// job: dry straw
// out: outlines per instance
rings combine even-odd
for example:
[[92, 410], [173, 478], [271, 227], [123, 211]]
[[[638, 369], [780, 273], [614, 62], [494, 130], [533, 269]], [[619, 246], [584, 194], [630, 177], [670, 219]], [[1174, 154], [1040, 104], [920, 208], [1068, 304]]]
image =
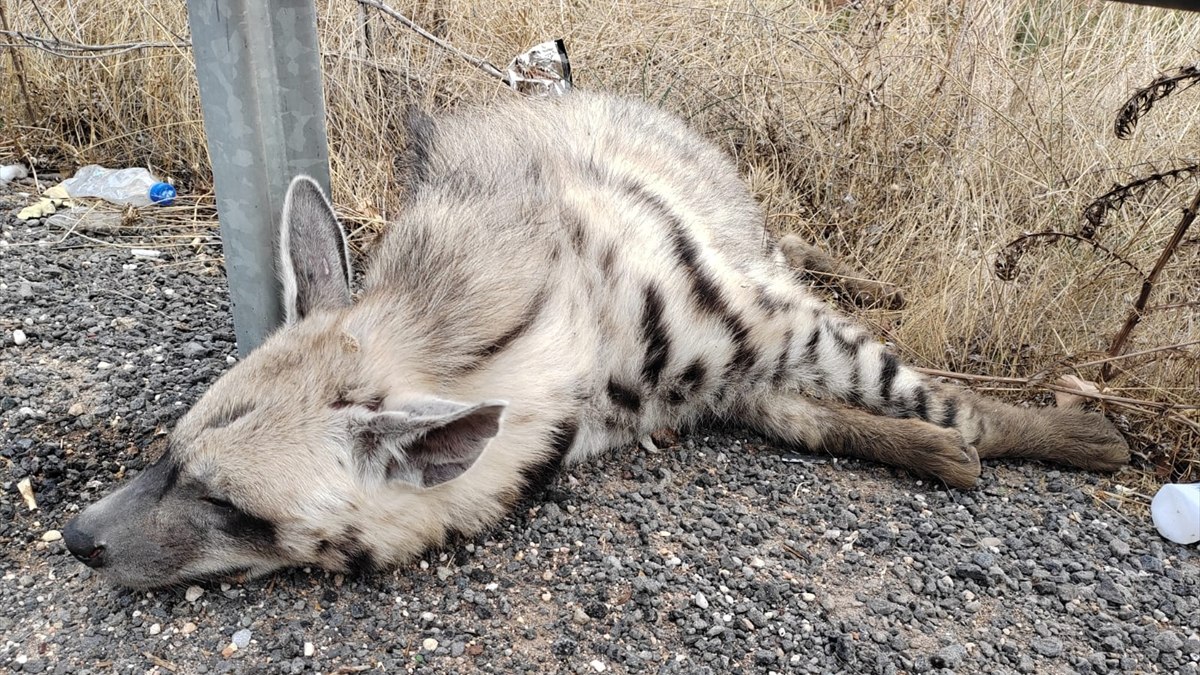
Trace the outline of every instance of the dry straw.
[[[768, 226], [778, 231], [798, 231], [906, 293], [906, 309], [865, 313], [914, 365], [959, 373], [1016, 398], [1046, 402], [1060, 373], [1096, 380], [1105, 366], [1111, 371], [1101, 404], [1114, 414], [1135, 445], [1139, 470], [1123, 474], [1124, 494], [1152, 494], [1154, 481], [1200, 479], [1200, 369], [1196, 341], [1200, 336], [1200, 239], [1183, 237], [1155, 279], [1153, 293], [1117, 355], [1106, 354], [1177, 225], [1197, 186], [1193, 173], [1182, 172], [1143, 190], [1121, 191], [1120, 208], [1106, 208], [1099, 236], [1080, 235], [1087, 205], [1140, 177], [1196, 164], [1200, 149], [1200, 91], [1189, 91], [1200, 23], [1177, 12], [1078, 0], [979, 0], [695, 2], [548, 3], [400, 0], [388, 4], [468, 55], [501, 64], [538, 41], [565, 38], [578, 86], [640, 96], [681, 114], [734, 155], [768, 210]], [[177, 180], [188, 194], [206, 194], [210, 181], [183, 4], [177, 0], [29, 0], [7, 4], [6, 73], [19, 63], [29, 96], [6, 75], [0, 94], [4, 144], [65, 170], [83, 162], [148, 166]], [[396, 152], [404, 141], [401, 119], [406, 102], [443, 110], [513, 95], [458, 56], [431, 44], [384, 13], [349, 0], [319, 1], [335, 197], [345, 215], [367, 233], [398, 207]], [[1020, 257], [1020, 273], [1007, 282], [994, 273], [1004, 246], [1024, 234], [1073, 232], [1076, 236], [1044, 237]], [[1119, 141], [1113, 134], [1115, 116], [1139, 88], [1160, 78], [1133, 105]]]

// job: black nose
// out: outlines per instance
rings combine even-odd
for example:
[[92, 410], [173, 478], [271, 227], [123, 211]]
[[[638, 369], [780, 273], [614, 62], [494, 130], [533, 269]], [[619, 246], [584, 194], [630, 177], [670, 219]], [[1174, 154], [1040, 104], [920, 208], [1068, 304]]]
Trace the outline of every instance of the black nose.
[[63, 530], [63, 538], [68, 549], [74, 557], [89, 567], [97, 569], [103, 567], [105, 563], [105, 546], [96, 544], [91, 534], [80, 530], [75, 519], [69, 522]]

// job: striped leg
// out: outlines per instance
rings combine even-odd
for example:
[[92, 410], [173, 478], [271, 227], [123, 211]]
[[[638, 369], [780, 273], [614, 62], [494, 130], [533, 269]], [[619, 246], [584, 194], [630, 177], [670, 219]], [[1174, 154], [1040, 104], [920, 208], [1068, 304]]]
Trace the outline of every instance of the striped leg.
[[834, 403], [818, 401], [793, 393], [767, 396], [750, 407], [749, 421], [764, 432], [786, 443], [832, 454], [880, 462], [938, 478], [953, 487], [972, 488], [980, 474], [979, 457], [956, 430], [943, 428], [918, 420], [885, 417]]
[[783, 397], [790, 391], [838, 399], [850, 405], [893, 418], [916, 420], [959, 432], [967, 444], [975, 447], [981, 458], [1025, 458], [1045, 460], [1092, 470], [1114, 471], [1129, 461], [1129, 448], [1119, 433], [1102, 415], [1072, 409], [1016, 407], [957, 388], [936, 383], [904, 365], [860, 327], [828, 312], [817, 311], [813, 316], [801, 315], [786, 351], [779, 359], [785, 374], [777, 377]]

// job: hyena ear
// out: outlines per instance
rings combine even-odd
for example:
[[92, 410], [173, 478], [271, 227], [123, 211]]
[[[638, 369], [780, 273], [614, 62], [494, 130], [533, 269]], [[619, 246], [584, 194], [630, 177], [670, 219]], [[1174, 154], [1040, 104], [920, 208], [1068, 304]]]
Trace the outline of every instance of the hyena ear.
[[310, 177], [301, 175], [294, 178], [288, 189], [283, 208], [278, 245], [278, 268], [283, 288], [283, 301], [287, 324], [292, 324], [319, 310], [335, 309], [349, 305], [351, 301], [350, 290], [351, 269], [346, 237], [329, 203], [318, 184]]
[[390, 481], [397, 480], [419, 487], [428, 488], [457, 478], [474, 464], [490, 441], [499, 431], [501, 417], [505, 406], [504, 402], [489, 401], [470, 406], [453, 402], [435, 399], [406, 404], [383, 412], [373, 412], [356, 423], [355, 450], [361, 469], [368, 475], [380, 476]]

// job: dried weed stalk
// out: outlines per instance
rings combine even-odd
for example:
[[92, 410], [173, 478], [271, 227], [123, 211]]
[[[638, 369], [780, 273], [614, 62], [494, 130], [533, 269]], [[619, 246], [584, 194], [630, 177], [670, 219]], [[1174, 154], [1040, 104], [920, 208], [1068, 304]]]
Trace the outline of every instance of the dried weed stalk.
[[1200, 82], [1200, 66], [1190, 65], [1174, 70], [1157, 78], [1148, 85], [1136, 91], [1121, 108], [1114, 125], [1114, 134], [1121, 139], [1130, 139], [1139, 120], [1159, 102], [1173, 93], [1187, 89]]
[[1121, 185], [1116, 185], [1113, 189], [1097, 198], [1083, 210], [1084, 223], [1078, 232], [1081, 236], [1089, 239], [1095, 236], [1109, 211], [1120, 209], [1128, 199], [1140, 196], [1153, 187], [1159, 185], [1166, 187], [1195, 176], [1200, 168], [1200, 164], [1195, 163], [1162, 172], [1149, 175]]

